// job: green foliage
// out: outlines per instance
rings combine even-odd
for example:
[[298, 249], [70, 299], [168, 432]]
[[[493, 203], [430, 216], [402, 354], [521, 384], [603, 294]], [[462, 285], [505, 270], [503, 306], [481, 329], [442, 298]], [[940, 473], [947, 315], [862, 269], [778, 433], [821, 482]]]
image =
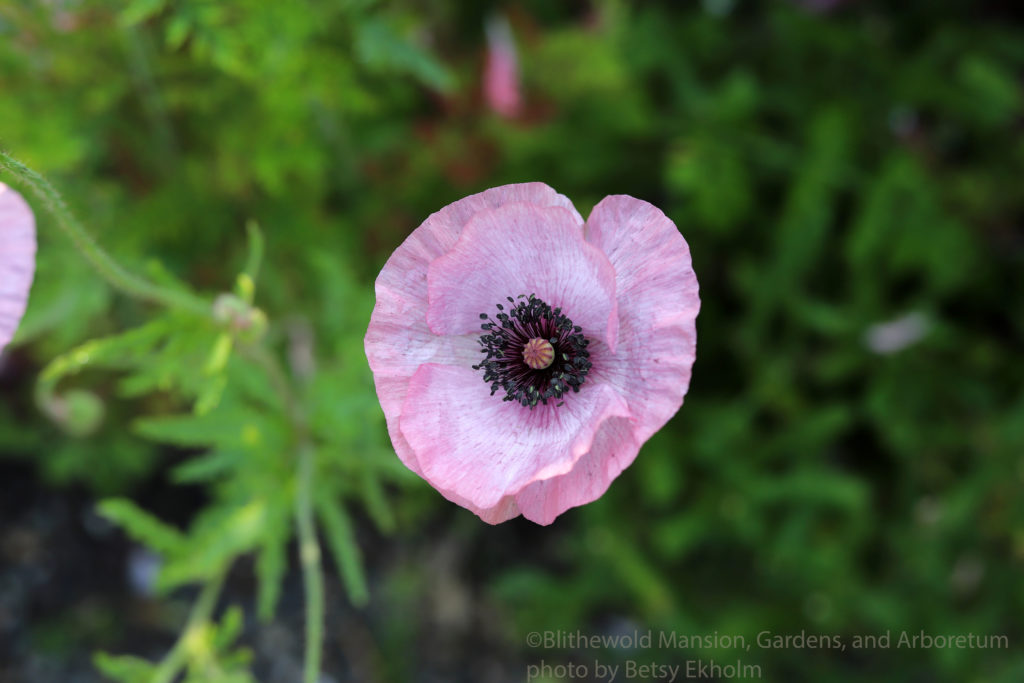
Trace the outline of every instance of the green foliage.
[[[48, 217], [39, 210], [41, 241], [37, 284], [20, 339], [37, 342], [40, 358], [57, 355], [41, 373], [34, 397], [43, 417], [64, 429], [66, 440], [38, 440], [38, 424], [4, 424], [3, 442], [36, 458], [52, 481], [81, 480], [117, 497], [100, 502], [99, 512], [162, 557], [156, 588], [163, 593], [195, 583], [214, 586], [241, 555], [255, 555], [260, 618], [272, 619], [280, 596], [297, 498], [296, 459], [305, 441], [316, 459], [313, 497], [334, 557], [355, 603], [365, 603], [367, 592], [358, 546], [341, 499], [359, 501], [384, 531], [396, 525], [383, 486], [407, 478], [387, 450], [362, 349], [362, 332], [372, 299], [341, 256], [348, 237], [333, 230], [336, 258], [305, 247], [331, 223], [314, 211], [294, 212], [290, 206], [302, 194], [311, 208], [325, 192], [321, 179], [352, 141], [338, 134], [335, 115], [376, 116], [386, 105], [371, 82], [403, 76], [441, 90], [454, 87], [453, 77], [417, 43], [407, 15], [381, 13], [359, 4], [307, 13], [260, 3], [230, 5], [133, 1], [113, 16], [110, 6], [91, 2], [87, 13], [52, 14], [43, 8], [11, 7], [3, 13], [20, 34], [50, 41], [49, 85], [39, 87], [37, 67], [23, 60], [25, 44], [15, 40], [2, 47], [6, 82], [23, 94], [21, 103], [2, 102], [6, 142], [49, 175], [84, 164], [96, 169], [96, 184], [63, 182], [71, 205], [119, 260], [138, 264], [140, 253], [160, 252], [162, 262], [130, 267], [167, 291], [190, 294], [189, 282], [217, 291], [232, 282], [219, 251], [241, 272], [231, 293], [218, 296], [205, 316], [189, 309], [147, 310], [117, 303], [69, 249], [50, 243]], [[183, 531], [168, 526], [122, 495], [157, 466], [169, 450], [191, 454], [168, 473], [171, 481], [204, 485], [212, 498]], [[244, 663], [218, 645], [209, 618], [191, 626], [212, 638], [190, 644], [186, 660], [171, 653], [160, 665], [188, 668], [187, 680], [243, 680]], [[56, 82], [72, 102], [80, 93], [85, 104], [71, 120], [52, 110], [34, 117], [24, 103], [49, 97]], [[96, 665], [117, 680], [149, 680], [151, 670], [137, 659], [101, 655]], [[268, 279], [266, 307], [285, 311], [264, 348], [265, 314], [253, 306], [261, 269]], [[112, 26], [100, 49], [83, 32], [59, 27], [62, 20]], [[351, 53], [323, 50], [314, 60], [302, 48], [332, 34], [353, 45]], [[280, 346], [299, 347], [316, 365], [281, 369]], [[248, 222], [249, 255], [239, 258], [236, 232], [221, 230]], [[83, 450], [113, 448], [125, 457], [83, 457]], [[137, 170], [137, 184], [121, 182], [125, 162]], [[314, 278], [293, 279], [291, 271], [306, 272], [309, 258]], [[275, 269], [260, 268], [267, 251], [275, 255]], [[266, 237], [250, 218], [257, 216], [271, 228]], [[29, 134], [42, 127], [52, 135], [41, 140]], [[79, 48], [91, 54], [85, 61], [72, 56]], [[342, 98], [336, 86], [349, 82], [348, 93]], [[310, 305], [293, 306], [299, 296]]]
[[129, 536], [162, 554], [171, 554], [181, 551], [185, 544], [185, 539], [179, 531], [166, 525], [137, 506], [131, 500], [111, 498], [99, 503], [98, 512], [103, 516], [122, 527]]
[[[243, 628], [243, 614], [238, 608], [229, 608], [219, 624], [207, 623], [188, 628], [184, 633], [172, 656], [177, 655], [186, 670], [181, 683], [254, 683], [255, 679], [247, 672], [252, 654], [246, 649], [233, 647]], [[96, 654], [93, 661], [97, 669], [112, 680], [121, 683], [151, 683], [155, 681], [171, 680], [166, 664], [157, 665], [130, 655], [115, 656], [100, 652]]]
[[94, 658], [94, 664], [103, 674], [113, 680], [123, 683], [149, 683], [155, 674], [156, 667], [149, 661], [128, 655], [112, 656], [105, 653], [98, 653]]
[[[381, 650], [395, 662], [423, 655], [414, 606], [432, 589], [412, 551], [394, 571], [373, 575], [373, 542], [433, 547], [439, 526], [461, 519], [467, 556], [517, 655], [529, 661], [572, 657], [522, 648], [522, 634], [560, 628], [595, 633], [614, 621], [688, 633], [874, 633], [892, 630], [1019, 635], [1024, 547], [1020, 454], [1024, 451], [1022, 266], [1024, 42], [1007, 3], [909, 2], [896, 5], [850, 0], [831, 13], [809, 13], [796, 2], [560, 3], [526, 0], [506, 7], [519, 48], [525, 112], [509, 122], [486, 110], [478, 93], [488, 3], [136, 0], [122, 4], [85, 0], [77, 3], [6, 3], [0, 10], [0, 143], [55, 183], [100, 243], [131, 270], [172, 293], [202, 292], [211, 315], [141, 303], [110, 290], [60, 237], [41, 206], [38, 272], [13, 361], [18, 381], [4, 388], [0, 454], [32, 462], [52, 486], [82, 484], [100, 497], [99, 512], [161, 557], [160, 594], [215, 586], [240, 557], [254, 558], [257, 616], [273, 620], [292, 566], [300, 452], [312, 458], [313, 505], [329, 564], [354, 604], [374, 610], [377, 590], [401, 603], [374, 626]], [[597, 503], [569, 513], [545, 530], [477, 526], [406, 471], [389, 445], [362, 349], [375, 274], [391, 251], [433, 210], [485, 186], [540, 179], [572, 198], [583, 214], [606, 194], [625, 193], [654, 202], [674, 219], [690, 243], [702, 293], [698, 358], [686, 404]], [[778, 680], [1019, 680], [1024, 660], [1016, 650], [874, 651], [868, 660], [789, 650], [757, 653], [768, 674]], [[212, 604], [163, 662], [100, 654], [95, 665], [114, 681], [148, 681], [170, 660], [189, 681], [246, 681], [246, 655], [233, 647], [242, 615], [230, 610], [217, 623]], [[141, 483], [200, 486], [208, 502], [178, 529], [152, 514]], [[870, 329], [911, 312], [923, 321], [923, 336], [905, 349], [879, 354], [867, 342]], [[493, 536], [513, 555], [495, 568], [476, 553]], [[394, 679], [418, 669], [411, 659]]]
[[370, 600], [362, 565], [361, 553], [355, 539], [350, 519], [344, 509], [332, 498], [321, 495], [316, 502], [317, 511], [324, 526], [324, 530], [331, 550], [345, 586], [353, 603], [359, 606], [365, 605]]
[[[1013, 633], [1021, 605], [1019, 536], [1024, 510], [1010, 502], [1020, 483], [1019, 446], [1000, 429], [1022, 423], [1019, 347], [1022, 254], [1015, 221], [1024, 204], [1020, 185], [1008, 179], [1024, 170], [1024, 154], [1012, 131], [1024, 113], [1019, 76], [1024, 66], [1019, 26], [960, 20], [964, 2], [886, 10], [856, 2], [831, 15], [813, 15], [783, 2], [715, 17], [682, 7], [605, 3], [572, 47], [555, 29], [537, 38], [530, 51], [534, 71], [547, 75], [531, 96], [562, 104], [525, 150], [514, 137], [497, 137], [516, 177], [540, 166], [569, 197], [625, 191], [652, 201], [674, 218], [691, 245], [702, 294], [697, 364], [685, 407], [598, 503], [574, 512], [560, 541], [569, 570], [559, 574], [518, 566], [492, 587], [497, 600], [516, 604], [517, 632], [576, 627], [597, 615], [618, 615], [646, 627], [697, 633], [866, 633], [886, 631]], [[859, 664], [877, 680], [902, 680], [915, 674], [951, 681], [974, 675], [1013, 681], [1023, 664], [1018, 652], [872, 652]], [[759, 653], [767, 672], [794, 680], [861, 680], [835, 658], [799, 652]], [[926, 328], [920, 341], [896, 353], [873, 353], [866, 341], [869, 328], [917, 310]], [[582, 112], [582, 89], [595, 88], [595, 73], [581, 79], [558, 64], [608, 64], [600, 112]], [[636, 120], [635, 126], [593, 125], [596, 120]], [[584, 162], [597, 178], [576, 174]]]

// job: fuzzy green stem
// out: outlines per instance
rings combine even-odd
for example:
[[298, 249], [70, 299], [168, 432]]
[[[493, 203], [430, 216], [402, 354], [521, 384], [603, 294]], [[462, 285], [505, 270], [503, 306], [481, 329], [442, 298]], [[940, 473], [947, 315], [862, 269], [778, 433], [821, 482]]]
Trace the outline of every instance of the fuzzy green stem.
[[112, 286], [130, 296], [170, 307], [188, 310], [203, 316], [212, 316], [211, 306], [195, 295], [158, 286], [127, 271], [104, 251], [88, 233], [70, 210], [57, 190], [41, 175], [0, 149], [0, 168], [6, 169], [25, 183], [39, 199], [55, 219], [57, 224], [83, 256]]
[[185, 627], [172, 649], [159, 664], [150, 683], [172, 683], [188, 662], [190, 641], [210, 622], [226, 575], [226, 570], [212, 579], [205, 585], [192, 609]]
[[302, 448], [299, 454], [298, 487], [296, 499], [296, 518], [299, 536], [300, 559], [305, 587], [306, 609], [306, 637], [304, 663], [304, 683], [316, 683], [320, 676], [324, 622], [324, 589], [320, 558], [320, 548], [317, 539], [313, 515], [313, 449], [307, 446]]

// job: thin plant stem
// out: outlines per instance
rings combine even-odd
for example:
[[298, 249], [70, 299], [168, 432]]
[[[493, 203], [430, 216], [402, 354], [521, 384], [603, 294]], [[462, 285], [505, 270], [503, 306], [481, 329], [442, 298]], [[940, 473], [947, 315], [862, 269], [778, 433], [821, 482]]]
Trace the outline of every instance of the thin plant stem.
[[313, 448], [303, 447], [299, 454], [298, 486], [295, 511], [299, 537], [300, 558], [305, 589], [306, 607], [306, 636], [304, 662], [304, 683], [316, 683], [320, 676], [324, 622], [324, 587], [320, 557], [321, 553], [316, 534], [313, 515]]
[[129, 296], [174, 308], [188, 310], [203, 316], [212, 316], [211, 306], [200, 298], [192, 294], [159, 286], [127, 271], [96, 243], [70, 210], [57, 190], [42, 176], [0, 149], [0, 168], [6, 169], [25, 183], [40, 200], [55, 219], [57, 224], [83, 256], [109, 284]]
[[212, 616], [227, 573], [226, 569], [205, 585], [192, 609], [185, 627], [172, 649], [159, 664], [150, 683], [171, 683], [181, 671], [188, 661], [189, 649], [191, 641], [199, 636], [201, 632], [210, 621]]
[[285, 409], [293, 426], [298, 457], [297, 468], [297, 487], [295, 501], [295, 518], [298, 536], [300, 563], [305, 591], [306, 611], [304, 665], [303, 683], [316, 683], [320, 678], [324, 624], [324, 581], [321, 563], [321, 551], [317, 536], [314, 515], [314, 449], [304, 414], [287, 376], [278, 360], [262, 345], [243, 347], [243, 353], [259, 365], [266, 371], [275, 390], [285, 405]]

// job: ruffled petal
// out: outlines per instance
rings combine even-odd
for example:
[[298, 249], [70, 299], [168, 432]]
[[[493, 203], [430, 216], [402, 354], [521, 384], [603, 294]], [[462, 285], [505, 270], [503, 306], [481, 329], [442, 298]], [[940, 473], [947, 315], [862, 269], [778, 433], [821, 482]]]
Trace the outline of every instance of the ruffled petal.
[[530, 484], [516, 495], [516, 503], [523, 516], [538, 524], [547, 525], [568, 509], [589, 503], [602, 496], [614, 479], [634, 461], [639, 449], [639, 444], [634, 437], [634, 425], [626, 418], [610, 418], [603, 423], [594, 438], [589, 452], [579, 459], [571, 471], [563, 475]]
[[24, 314], [35, 270], [36, 239], [34, 217], [30, 208], [21, 195], [0, 182], [0, 351], [10, 342]]
[[511, 495], [503, 496], [494, 506], [487, 508], [482, 508], [475, 505], [469, 500], [452, 492], [435, 488], [444, 497], [451, 502], [474, 513], [483, 521], [489, 524], [496, 525], [520, 515], [520, 511], [517, 504], [515, 496]]
[[432, 262], [428, 269], [429, 306], [427, 320], [431, 330], [439, 334], [480, 334], [481, 313], [496, 314], [495, 305], [520, 294], [535, 294], [554, 308], [559, 308], [590, 337], [602, 339], [614, 349], [618, 324], [615, 273], [607, 257], [596, 247], [587, 243], [571, 212], [559, 207], [543, 207], [522, 203], [513, 203], [477, 213], [464, 228], [458, 241], [448, 253]]
[[619, 317], [618, 348], [605, 347], [599, 342], [590, 348], [596, 378], [610, 383], [628, 402], [635, 421], [635, 438], [640, 445], [665, 424], [680, 408], [689, 385], [696, 349], [695, 320], [700, 308], [697, 279], [692, 268], [689, 247], [672, 221], [650, 203], [627, 196], [608, 196], [594, 208], [585, 225], [586, 239], [606, 253], [615, 270]]
[[421, 474], [414, 455], [397, 426], [409, 379], [422, 363], [475, 363], [480, 360], [474, 336], [469, 340], [448, 339], [433, 333], [425, 323], [428, 304], [427, 270], [430, 263], [453, 247], [467, 222], [478, 212], [512, 202], [527, 202], [541, 206], [557, 206], [572, 212], [578, 225], [584, 223], [568, 199], [543, 183], [527, 183], [496, 187], [458, 201], [433, 214], [398, 247], [385, 264], [375, 283], [376, 300], [364, 344], [392, 442], [401, 460], [413, 471]]
[[579, 392], [566, 396], [564, 406], [540, 405], [532, 410], [490, 395], [490, 388], [472, 368], [433, 364], [420, 367], [412, 378], [400, 420], [401, 433], [416, 454], [422, 476], [436, 488], [462, 498], [478, 509], [493, 509], [504, 497], [515, 494], [531, 483], [569, 473], [579, 459], [590, 451], [595, 435], [606, 420], [617, 417], [629, 417], [628, 405], [609, 387], [601, 384], [585, 386]]

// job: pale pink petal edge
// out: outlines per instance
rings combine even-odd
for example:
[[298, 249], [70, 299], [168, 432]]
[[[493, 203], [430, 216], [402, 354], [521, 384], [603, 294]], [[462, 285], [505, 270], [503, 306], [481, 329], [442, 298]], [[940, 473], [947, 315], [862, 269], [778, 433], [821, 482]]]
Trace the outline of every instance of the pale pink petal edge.
[[19, 193], [0, 182], [0, 352], [11, 341], [24, 314], [35, 272], [36, 241], [34, 216], [29, 206]]
[[696, 320], [700, 307], [699, 292], [688, 245], [674, 224], [661, 210], [645, 201], [622, 195], [605, 197], [594, 209], [585, 224], [586, 239], [603, 250], [615, 268], [619, 309], [619, 345], [614, 351], [597, 344], [593, 352], [595, 371], [599, 378], [611, 382], [628, 401], [636, 422], [636, 437], [640, 446], [663, 426], [681, 407], [689, 385], [696, 354]]
[[540, 525], [549, 525], [560, 515], [568, 510], [591, 502], [601, 497], [616, 477], [633, 462], [638, 453], [640, 445], [635, 438], [633, 420], [621, 417], [613, 417], [604, 421], [595, 434], [588, 452], [575, 463], [571, 471], [563, 475], [535, 482], [526, 487], [516, 495], [516, 503], [524, 517]]
[[532, 483], [561, 476], [571, 472], [578, 461], [592, 450], [596, 434], [607, 419], [629, 417], [629, 408], [610, 386], [598, 384], [566, 397], [564, 407], [542, 406], [532, 409], [499, 400], [471, 369], [427, 363], [418, 369], [411, 382], [400, 420], [400, 431], [416, 453], [422, 476], [436, 488], [451, 492], [482, 510], [494, 507], [506, 496], [517, 494]]

